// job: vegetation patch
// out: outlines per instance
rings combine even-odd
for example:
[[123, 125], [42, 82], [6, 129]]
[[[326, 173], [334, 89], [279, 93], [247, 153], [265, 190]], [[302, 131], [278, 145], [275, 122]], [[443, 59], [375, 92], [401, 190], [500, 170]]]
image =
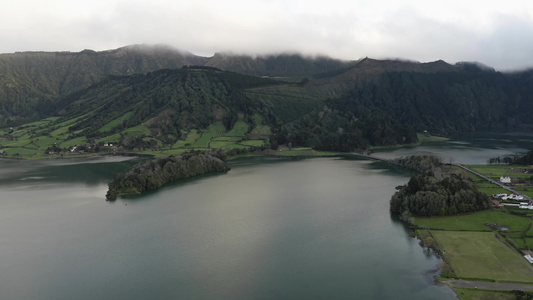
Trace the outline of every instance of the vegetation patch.
[[525, 260], [508, 247], [498, 240], [493, 232], [440, 231], [432, 231], [433, 235], [441, 246], [444, 254], [444, 259], [450, 263], [456, 275], [460, 278], [469, 279], [467, 278], [486, 279], [500, 281], [527, 282], [533, 282], [533, 271], [527, 264]]
[[222, 136], [228, 137], [235, 136], [240, 137], [244, 137], [249, 130], [249, 125], [245, 122], [241, 120], [238, 120], [234, 125], [231, 131], [227, 133], [226, 133]]
[[271, 127], [267, 125], [263, 124], [263, 118], [262, 116], [258, 114], [254, 114], [253, 118], [255, 123], [255, 125], [251, 132], [251, 134], [255, 135], [264, 136], [270, 136], [271, 134]]
[[265, 141], [263, 140], [248, 140], [240, 142], [241, 145], [256, 147], [261, 147], [265, 145]]
[[38, 146], [45, 149], [49, 147], [54, 146], [55, 144], [59, 145], [62, 141], [61, 139], [60, 141], [57, 137], [45, 136], [40, 136], [38, 137], [33, 139], [33, 143]]
[[240, 137], [232, 137], [220, 136], [222, 137], [217, 137], [212, 139], [212, 141], [227, 142], [239, 142], [244, 138]]
[[98, 130], [101, 132], [106, 132], [110, 131], [116, 127], [123, 124], [123, 122], [129, 120], [132, 115], [132, 112], [128, 112], [118, 118], [115, 119], [103, 126]]
[[224, 126], [221, 122], [218, 122], [211, 124], [208, 128], [202, 131], [201, 135], [191, 146], [194, 148], [209, 148], [211, 140], [213, 139], [219, 135], [224, 131]]
[[245, 149], [245, 150], [249, 149], [249, 147], [244, 145], [232, 143], [230, 144], [228, 144], [223, 147], [222, 148], [226, 150], [239, 149]]
[[227, 142], [221, 141], [214, 141], [210, 143], [210, 147], [215, 149], [222, 148], [226, 148], [230, 145], [234, 145], [235, 144], [234, 142], [226, 141]]
[[427, 133], [417, 133], [418, 142], [420, 143], [433, 142], [440, 142], [447, 141], [450, 139], [444, 137], [434, 136], [426, 132]]
[[184, 140], [178, 140], [173, 146], [173, 148], [178, 148], [191, 147], [191, 145], [195, 143], [198, 138], [199, 138], [201, 134], [195, 129], [191, 129], [186, 135], [186, 139]]
[[469, 231], [487, 231], [491, 229], [484, 224], [490, 223], [506, 227], [513, 231], [522, 231], [528, 229], [529, 219], [513, 215], [496, 210], [494, 211], [486, 210], [463, 215], [439, 217], [415, 217], [414, 221], [417, 226], [433, 229], [447, 230], [456, 231], [460, 230]]
[[85, 145], [87, 141], [86, 137], [84, 136], [76, 138], [72, 139], [71, 139], [60, 144], [59, 147], [62, 148], [70, 148], [74, 146]]
[[511, 291], [485, 290], [468, 288], [464, 288], [452, 287], [457, 296], [462, 300], [517, 300], [516, 295]]
[[278, 156], [287, 156], [291, 157], [304, 156], [314, 156], [318, 157], [329, 156], [337, 156], [341, 154], [339, 152], [321, 151], [314, 150], [310, 148], [293, 148], [289, 150], [288, 148], [282, 148], [277, 151], [275, 155]]
[[16, 138], [10, 141], [3, 142], [3, 146], [6, 147], [19, 147], [24, 146], [32, 142], [31, 141], [29, 137], [30, 136], [26, 136], [22, 137]]
[[42, 150], [32, 149], [30, 148], [17, 147], [13, 148], [4, 148], [4, 150], [7, 155], [14, 156], [21, 156], [25, 155], [29, 156], [33, 156], [42, 154], [43, 152]]

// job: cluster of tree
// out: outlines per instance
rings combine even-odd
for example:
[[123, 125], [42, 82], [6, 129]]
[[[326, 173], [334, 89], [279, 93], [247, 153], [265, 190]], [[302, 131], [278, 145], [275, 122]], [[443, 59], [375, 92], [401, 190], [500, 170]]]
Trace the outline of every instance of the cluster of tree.
[[135, 165], [123, 173], [120, 174], [108, 184], [109, 188], [106, 197], [109, 200], [115, 200], [119, 194], [137, 194], [149, 190], [157, 189], [167, 183], [182, 179], [213, 172], [224, 172], [230, 170], [225, 161], [225, 154], [220, 151], [205, 152], [193, 151], [181, 155], [171, 156], [165, 158], [155, 159], [140, 163]]
[[435, 216], [452, 215], [486, 209], [489, 207], [489, 199], [487, 195], [477, 190], [477, 188], [472, 179], [461, 170], [457, 170], [438, 162], [438, 159], [427, 157], [407, 158], [396, 162], [401, 165], [404, 164], [422, 173], [412, 176], [408, 183], [397, 187], [397, 191], [392, 197], [390, 201], [390, 210], [402, 218], [408, 218], [411, 214], [421, 216]]
[[456, 132], [465, 132], [486, 129], [500, 128], [529, 122], [529, 118], [520, 111], [532, 105], [525, 99], [530, 99], [529, 95], [519, 95], [519, 84], [501, 73], [489, 72], [443, 72], [431, 74], [407, 72], [389, 72], [381, 75], [378, 79], [361, 85], [351, 90], [344, 96], [334, 101], [344, 110], [353, 112], [359, 119], [362, 115], [372, 116], [379, 112], [397, 121], [401, 124], [408, 124], [418, 131], [427, 130], [435, 134], [446, 136]]
[[300, 145], [310, 146], [318, 150], [337, 151], [349, 152], [358, 149], [366, 149], [370, 146], [379, 146], [416, 143], [417, 139], [416, 133], [412, 125], [402, 123], [388, 115], [377, 110], [359, 111], [350, 107], [351, 101], [344, 99], [326, 100], [326, 106], [320, 112], [307, 115], [283, 126], [277, 142], [280, 144], [289, 143]]
[[[522, 127], [532, 126], [530, 119], [524, 112], [533, 110], [533, 103], [530, 96], [533, 92], [528, 83], [532, 78], [531, 72], [512, 74], [505, 74], [478, 68], [470, 64], [464, 64], [451, 71], [433, 73], [400, 71], [394, 72], [385, 72], [366, 79], [364, 75], [353, 83], [353, 88], [347, 89], [339, 96], [324, 100], [327, 109], [313, 111], [304, 117], [300, 117], [285, 124], [278, 142], [282, 143], [286, 140], [295, 145], [305, 145], [325, 149], [346, 151], [351, 148], [363, 148], [367, 145], [384, 145], [413, 143], [417, 141], [415, 132], [428, 131], [439, 136], [448, 136], [454, 133], [501, 128]], [[344, 75], [319, 84], [311, 82], [312, 91], [319, 94], [335, 87], [334, 83], [348, 75]], [[292, 109], [279, 113], [282, 117], [289, 112], [296, 111]], [[311, 105], [313, 101], [306, 100], [305, 105]], [[330, 116], [323, 115], [331, 110]], [[282, 108], [290, 108], [289, 103]]]
[[488, 161], [489, 164], [506, 164], [529, 165], [533, 165], [533, 150], [529, 150], [526, 154], [517, 154], [505, 156], [499, 156], [491, 158]]

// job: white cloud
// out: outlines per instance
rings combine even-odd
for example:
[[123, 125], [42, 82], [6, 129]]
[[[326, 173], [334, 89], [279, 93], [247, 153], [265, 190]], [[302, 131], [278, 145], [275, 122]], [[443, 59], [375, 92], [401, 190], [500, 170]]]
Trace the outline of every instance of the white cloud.
[[417, 0], [405, 1], [381, 0], [366, 1], [258, 0], [230, 0], [224, 1], [206, 0], [149, 0], [100, 0], [84, 1], [62, 0], [1, 0], [3, 5], [0, 14], [0, 52], [9, 52], [31, 50], [63, 50], [78, 51], [86, 48], [102, 50], [138, 43], [165, 43], [201, 55], [211, 55], [217, 51], [232, 51], [238, 53], [260, 54], [272, 52], [297, 51], [309, 54], [322, 54], [345, 59], [357, 59], [361, 57], [399, 57], [423, 61], [442, 59], [452, 63], [463, 60], [476, 60], [503, 70], [533, 66], [533, 59], [529, 57], [533, 50], [529, 38], [533, 30], [533, 3], [528, 1], [510, 0], [503, 3], [458, 0], [438, 1]]

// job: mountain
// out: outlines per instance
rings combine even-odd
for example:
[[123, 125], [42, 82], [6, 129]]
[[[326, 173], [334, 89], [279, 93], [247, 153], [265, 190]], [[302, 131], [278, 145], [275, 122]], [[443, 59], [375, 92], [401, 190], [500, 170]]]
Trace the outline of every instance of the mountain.
[[[110, 51], [96, 52], [86, 50], [79, 53], [25, 53], [0, 56], [0, 62], [16, 61], [3, 65], [1, 109], [3, 115], [1, 120], [8, 128], [0, 131], [0, 150], [15, 154], [65, 151], [73, 146], [93, 150], [112, 144], [115, 150], [165, 149], [170, 154], [188, 149], [208, 149], [243, 150], [273, 147], [279, 144], [308, 146], [321, 150], [350, 151], [377, 146], [413, 143], [417, 141], [417, 132], [427, 131], [433, 134], [447, 136], [457, 132], [498, 129], [533, 128], [530, 113], [533, 109], [533, 71], [501, 73], [480, 64], [464, 62], [452, 65], [442, 61], [423, 63], [409, 61], [364, 59], [352, 62], [343, 62], [325, 58], [309, 58], [288, 54], [260, 57], [234, 56], [218, 54], [210, 58], [195, 56], [189, 53], [163, 47], [132, 46]], [[28, 123], [21, 122], [30, 118], [39, 121]]]
[[166, 46], [133, 45], [113, 50], [97, 52], [90, 50], [78, 52], [22, 52], [10, 54], [0, 54], [0, 126], [19, 123], [24, 120], [38, 119], [51, 113], [50, 107], [61, 97], [88, 87], [112, 75], [124, 75], [143, 74], [162, 69], [173, 69], [191, 65], [210, 66], [255, 76], [285, 77], [297, 76], [302, 77], [332, 71], [349, 63], [343, 61], [325, 58], [305, 58], [299, 55], [276, 55], [263, 57], [216, 55], [210, 58], [198, 56]]
[[205, 65], [214, 67], [225, 70], [256, 76], [281, 77], [285, 78], [289, 77], [312, 77], [328, 75], [329, 73], [348, 68], [356, 62], [338, 60], [325, 57], [307, 57], [297, 54], [285, 54], [251, 57], [253, 56], [239, 56], [217, 53], [213, 57], [209, 58]]

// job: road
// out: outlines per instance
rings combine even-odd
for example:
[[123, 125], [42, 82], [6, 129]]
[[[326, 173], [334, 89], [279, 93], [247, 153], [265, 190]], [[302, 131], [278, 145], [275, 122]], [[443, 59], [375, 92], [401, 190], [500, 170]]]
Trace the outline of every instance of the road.
[[461, 164], [452, 164], [454, 165], [462, 168], [467, 171], [472, 173], [482, 178], [507, 190], [512, 193], [520, 195], [524, 197], [524, 201], [531, 201], [531, 199], [527, 196], [521, 193], [516, 191], [510, 187], [505, 185], [498, 181], [489, 178], [484, 175], [469, 168]]

